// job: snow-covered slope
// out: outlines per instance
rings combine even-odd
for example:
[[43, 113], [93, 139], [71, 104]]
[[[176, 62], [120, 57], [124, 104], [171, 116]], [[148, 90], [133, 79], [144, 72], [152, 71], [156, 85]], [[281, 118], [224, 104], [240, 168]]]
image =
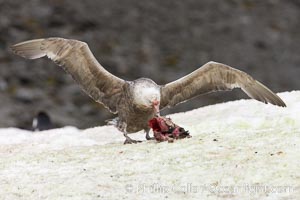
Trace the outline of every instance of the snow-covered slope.
[[[270, 105], [266, 105], [253, 100], [241, 100], [200, 108], [189, 112], [170, 115], [174, 121], [191, 132], [192, 138], [177, 141], [173, 143], [149, 141], [133, 145], [123, 145], [124, 138], [121, 133], [111, 126], [98, 127], [85, 130], [79, 130], [73, 127], [69, 127], [41, 132], [31, 132], [12, 128], [0, 129], [0, 199], [153, 199], [187, 199], [191, 198], [214, 199], [245, 199], [249, 197], [253, 199], [296, 199], [300, 197], [300, 91], [280, 93], [288, 108], [282, 108]], [[131, 136], [135, 138], [144, 139], [144, 133], [140, 132]]]

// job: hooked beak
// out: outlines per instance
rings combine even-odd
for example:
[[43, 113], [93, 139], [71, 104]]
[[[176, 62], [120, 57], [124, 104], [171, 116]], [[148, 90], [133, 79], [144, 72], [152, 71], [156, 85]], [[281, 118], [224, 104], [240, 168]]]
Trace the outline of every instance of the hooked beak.
[[160, 111], [159, 106], [160, 108], [160, 102], [158, 100], [154, 100], [152, 103], [154, 109], [157, 116], [160, 116], [160, 112], [158, 111]]

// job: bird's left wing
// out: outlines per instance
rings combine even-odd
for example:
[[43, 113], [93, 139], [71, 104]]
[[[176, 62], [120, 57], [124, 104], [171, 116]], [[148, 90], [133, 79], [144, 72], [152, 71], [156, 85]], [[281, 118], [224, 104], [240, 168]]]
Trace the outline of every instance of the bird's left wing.
[[252, 98], [265, 103], [270, 103], [279, 106], [286, 107], [285, 103], [280, 98], [264, 85], [254, 79], [246, 73], [223, 64], [215, 62], [208, 62], [200, 68], [196, 70], [190, 74], [173, 82], [167, 84], [161, 87], [161, 102], [160, 107], [161, 109], [167, 106], [171, 107], [175, 105], [197, 96], [203, 94], [218, 91], [231, 90], [235, 88], [241, 88], [246, 94]]
[[27, 41], [14, 45], [11, 48], [14, 53], [28, 59], [35, 59], [46, 56], [52, 60], [70, 74], [77, 83], [79, 83], [83, 90], [97, 102], [101, 103], [112, 112], [116, 113], [117, 111], [116, 106], [124, 85], [125, 81], [117, 77], [110, 73], [101, 66], [96, 59], [85, 42], [60, 38], [48, 38], [44, 39], [39, 39]]

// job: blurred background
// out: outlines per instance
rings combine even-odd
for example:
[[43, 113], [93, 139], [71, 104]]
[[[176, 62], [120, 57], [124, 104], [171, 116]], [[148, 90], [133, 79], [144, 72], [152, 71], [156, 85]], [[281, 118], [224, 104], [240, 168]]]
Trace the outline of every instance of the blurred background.
[[[105, 119], [114, 118], [110, 113], [83, 93], [78, 85], [63, 70], [47, 59], [27, 60], [12, 54], [9, 50], [10, 45], [26, 40], [45, 37], [62, 37], [76, 39], [87, 42], [95, 56], [108, 71], [126, 80], [131, 80], [141, 77], [149, 77], [161, 85], [179, 78], [189, 73], [211, 60], [224, 63], [245, 71], [266, 85], [275, 92], [295, 90], [300, 88], [300, 0], [285, 1], [281, 0], [187, 0], [183, 1], [167, 0], [103, 0], [99, 1], [89, 0], [52, 0], [48, 1], [30, 0], [23, 1], [19, 0], [0, 1], [0, 127], [6, 127], [11, 126], [30, 129], [33, 116], [40, 110], [45, 110], [58, 126], [71, 125], [81, 128], [85, 128], [104, 124]], [[239, 89], [231, 92], [221, 92], [203, 96], [180, 105], [173, 109], [164, 110], [164, 114], [188, 110], [202, 106], [246, 97]]]

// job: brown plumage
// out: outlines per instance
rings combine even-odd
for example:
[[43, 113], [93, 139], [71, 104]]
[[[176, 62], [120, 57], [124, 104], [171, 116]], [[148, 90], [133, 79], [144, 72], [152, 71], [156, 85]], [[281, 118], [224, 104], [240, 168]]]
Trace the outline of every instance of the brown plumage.
[[285, 107], [285, 103], [274, 93], [262, 84], [254, 79], [246, 73], [223, 64], [214, 62], [209, 62], [204, 65], [190, 74], [180, 79], [162, 86], [157, 85], [154, 81], [144, 78], [138, 79], [134, 81], [125, 81], [113, 75], [104, 69], [96, 60], [86, 43], [79, 41], [60, 38], [50, 38], [46, 39], [39, 39], [23, 42], [15, 45], [11, 47], [12, 51], [16, 54], [28, 59], [35, 59], [46, 56], [52, 60], [70, 74], [86, 93], [96, 101], [102, 104], [112, 112], [119, 115], [114, 124], [123, 132], [127, 143], [137, 142], [128, 137], [127, 133], [133, 133], [144, 129], [147, 133], [146, 138], [150, 140], [149, 133], [148, 121], [157, 114], [159, 114], [159, 110], [167, 106], [171, 107], [197, 96], [214, 91], [231, 90], [234, 88], [240, 88], [249, 96], [259, 101]]
[[184, 77], [163, 86], [161, 90], [162, 97], [161, 104], [162, 107], [169, 106], [174, 106], [187, 100], [200, 95], [212, 92], [218, 91], [231, 90], [235, 88], [240, 88], [250, 97], [259, 101], [266, 103], [270, 103], [274, 105], [285, 107], [285, 103], [275, 94], [269, 89], [246, 73], [223, 64], [215, 62], [208, 62], [200, 68], [191, 73]]

